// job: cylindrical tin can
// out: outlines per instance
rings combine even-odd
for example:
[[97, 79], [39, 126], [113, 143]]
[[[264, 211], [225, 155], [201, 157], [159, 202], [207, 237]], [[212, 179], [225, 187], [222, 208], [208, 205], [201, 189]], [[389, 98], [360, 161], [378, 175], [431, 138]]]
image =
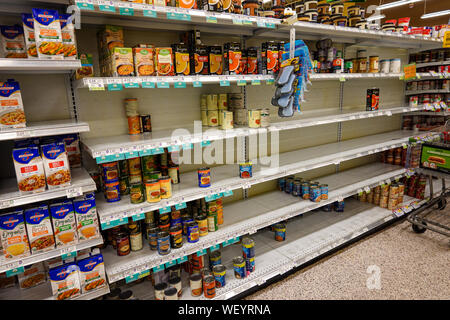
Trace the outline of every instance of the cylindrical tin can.
[[291, 194], [294, 196], [298, 196], [300, 197], [302, 193], [301, 190], [301, 180], [297, 180], [297, 179], [293, 181], [293, 186]]
[[367, 194], [367, 202], [369, 203], [373, 203], [374, 199], [374, 192], [370, 192], [368, 193]]
[[195, 222], [194, 221], [190, 216], [184, 216], [180, 219], [182, 219], [182, 225], [183, 231], [183, 235], [187, 236], [187, 224], [191, 222]]
[[389, 195], [389, 184], [383, 184], [381, 187], [381, 196], [383, 196], [388, 197]]
[[382, 208], [386, 208], [388, 207], [388, 203], [389, 199], [387, 196], [383, 196], [383, 194], [380, 198], [380, 202], [379, 206]]
[[164, 295], [164, 291], [168, 288], [168, 284], [164, 282], [160, 282], [162, 283], [155, 284], [154, 288], [155, 290], [155, 299], [158, 300], [164, 300], [165, 296]]
[[216, 293], [215, 287], [216, 289], [215, 277], [211, 275], [204, 277], [203, 282], [204, 295], [205, 297], [210, 299], [215, 297]]
[[211, 127], [217, 127], [219, 124], [219, 115], [218, 110], [207, 110], [207, 116], [208, 126]]
[[284, 189], [285, 193], [291, 194], [292, 192], [294, 180], [294, 178], [290, 177], [289, 176], [286, 180], [286, 184]]
[[334, 211], [337, 212], [344, 212], [345, 204], [344, 200], [340, 201], [336, 201], [334, 204]]
[[202, 126], [208, 126], [208, 121], [207, 110], [201, 110], [201, 116]]
[[198, 177], [199, 187], [210, 187], [211, 185], [211, 175], [210, 168], [206, 167], [198, 169]]
[[210, 94], [206, 96], [207, 111], [208, 110], [218, 110], [218, 95], [216, 94]]
[[286, 180], [285, 178], [282, 178], [278, 179], [278, 190], [280, 191], [284, 191], [286, 186]]
[[190, 283], [191, 295], [196, 297], [201, 295], [203, 290], [202, 289], [202, 278], [201, 274], [197, 274], [192, 274], [190, 277]]
[[215, 265], [220, 265], [221, 263], [221, 255], [220, 251], [213, 251], [215, 252], [211, 252], [209, 256], [209, 266], [211, 270], [212, 270]]
[[120, 160], [118, 161], [119, 175], [120, 177], [124, 177], [129, 175], [129, 170], [127, 160]]
[[221, 110], [226, 110], [228, 109], [227, 94], [219, 94], [218, 97], [218, 109]]
[[320, 202], [321, 198], [321, 189], [317, 186], [311, 186], [310, 189], [310, 201], [315, 202]]
[[131, 203], [136, 204], [141, 203], [145, 201], [144, 188], [142, 184], [143, 183], [135, 183], [130, 185], [130, 199]]
[[119, 171], [118, 162], [116, 161], [114, 162], [113, 162], [101, 164], [103, 181], [106, 183], [119, 179]]
[[129, 254], [131, 250], [130, 242], [129, 237], [127, 233], [122, 231], [119, 231], [116, 235], [116, 245], [117, 255], [120, 256], [124, 256]]
[[208, 214], [207, 218], [208, 226], [208, 231], [210, 232], [214, 232], [218, 230], [217, 213], [217, 212], [213, 213]]
[[248, 123], [250, 128], [260, 128], [261, 126], [261, 110], [257, 109], [253, 109], [255, 110], [248, 110]]
[[158, 253], [161, 255], [165, 255], [169, 254], [171, 250], [170, 243], [170, 237], [169, 233], [165, 231], [162, 231], [158, 233], [157, 246]]
[[222, 130], [226, 130], [233, 129], [234, 125], [233, 118], [233, 113], [232, 111], [220, 110], [219, 118], [221, 127]]
[[262, 108], [260, 114], [261, 114], [260, 119], [260, 126], [263, 127], [269, 127], [270, 125], [270, 112], [269, 108]]
[[140, 115], [141, 126], [142, 132], [152, 132], [151, 120], [151, 116], [150, 114], [146, 114], [144, 115]]
[[178, 293], [177, 289], [173, 287], [170, 287], [164, 291], [164, 300], [178, 300]]
[[142, 178], [141, 174], [136, 174], [138, 175], [130, 175], [128, 176], [129, 182], [130, 184], [141, 183], [142, 183]]
[[274, 225], [275, 236], [275, 240], [278, 241], [285, 241], [286, 229], [286, 224], [284, 223], [278, 223]]
[[242, 239], [242, 241], [243, 257], [247, 259], [248, 258], [253, 258], [255, 255], [255, 247], [254, 249], [255, 244], [254, 240], [250, 238], [246, 237]]
[[328, 185], [326, 184], [323, 184], [319, 185], [321, 192], [321, 200], [327, 200], [328, 198]]
[[239, 256], [233, 259], [233, 264], [235, 277], [239, 279], [242, 279], [246, 277], [246, 265], [245, 260], [243, 257]]
[[306, 183], [302, 183], [301, 187], [302, 197], [304, 200], [308, 200], [310, 197], [310, 188], [309, 183], [308, 183], [304, 182]]
[[370, 56], [369, 59], [369, 73], [378, 73], [379, 69], [379, 56]]
[[105, 183], [105, 189], [104, 194], [107, 202], [113, 202], [120, 201], [120, 189], [119, 182], [118, 180], [114, 180], [107, 183]]
[[220, 264], [216, 265], [212, 268], [215, 280], [215, 284], [216, 288], [220, 288], [225, 286], [226, 284], [225, 275], [226, 277], [226, 269], [224, 265]]
[[162, 176], [159, 180], [160, 186], [160, 190], [161, 194], [160, 195], [161, 199], [165, 199], [173, 197], [172, 196], [172, 191], [171, 180], [170, 176]]
[[199, 239], [199, 230], [198, 225], [196, 222], [192, 221], [192, 222], [187, 223], [186, 227], [187, 229], [187, 241], [190, 243], [194, 243], [198, 241]]
[[156, 251], [158, 248], [158, 234], [160, 231], [158, 227], [152, 227], [148, 229], [147, 230], [147, 236], [149, 243], [151, 251], [152, 250]]
[[141, 162], [139, 157], [135, 157], [137, 158], [132, 158], [127, 160], [128, 162], [129, 171], [129, 175], [141, 175]]
[[198, 225], [199, 232], [199, 236], [202, 237], [208, 235], [208, 221], [206, 215], [200, 215], [195, 218]]
[[120, 177], [119, 182], [120, 190], [120, 194], [122, 195], [126, 195], [130, 194], [130, 187], [129, 183], [128, 176], [122, 176], [124, 177]]
[[255, 271], [255, 258], [253, 257], [251, 258], [247, 258], [245, 259], [247, 275], [250, 273]]
[[239, 174], [240, 178], [251, 178], [252, 176], [252, 162], [249, 162], [245, 163], [240, 163], [239, 166]]
[[177, 276], [178, 277], [169, 278], [168, 282], [170, 286], [176, 289], [177, 291], [177, 296], [180, 297], [181, 297], [182, 293], [182, 289], [181, 278]]
[[139, 115], [135, 115], [137, 116], [132, 116], [128, 117], [128, 131], [130, 135], [140, 134], [141, 132], [141, 123]]
[[174, 226], [169, 229], [170, 235], [171, 248], [181, 248], [183, 244], [182, 231], [182, 227], [179, 225], [175, 226]]
[[161, 190], [159, 180], [155, 179], [151, 179], [153, 180], [149, 180], [145, 181], [146, 193], [147, 202], [153, 203], [158, 202], [161, 200], [161, 194], [160, 196]]
[[168, 169], [168, 174], [171, 180], [172, 184], [179, 184], [180, 182], [179, 170], [179, 166], [170, 166]]
[[321, 211], [327, 212], [331, 212], [333, 210], [333, 206], [332, 204], [328, 204], [320, 208], [323, 210]]

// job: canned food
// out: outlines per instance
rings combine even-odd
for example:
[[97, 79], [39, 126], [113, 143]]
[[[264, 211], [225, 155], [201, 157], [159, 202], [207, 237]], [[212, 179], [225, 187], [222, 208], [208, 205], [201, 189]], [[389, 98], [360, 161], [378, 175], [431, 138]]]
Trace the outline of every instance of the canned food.
[[211, 270], [212, 270], [214, 266], [222, 264], [221, 263], [221, 255], [220, 251], [213, 251], [215, 252], [211, 252], [209, 256], [209, 266]]
[[129, 175], [129, 170], [127, 160], [119, 160], [118, 163], [119, 173], [119, 177], [124, 177]]
[[152, 250], [156, 251], [158, 248], [158, 233], [160, 232], [159, 228], [155, 227], [151, 227], [147, 229], [147, 236], [149, 243], [151, 251]]
[[198, 274], [192, 274], [190, 277], [190, 283], [191, 295], [194, 296], [200, 296], [202, 293], [202, 275], [197, 273]]
[[218, 110], [207, 110], [207, 122], [209, 127], [217, 127], [219, 124], [219, 115]]
[[141, 175], [141, 162], [139, 157], [135, 157], [137, 158], [133, 158], [126, 160], [128, 161], [129, 175]]
[[198, 177], [199, 187], [210, 187], [211, 185], [210, 168], [206, 167], [198, 169]]
[[117, 255], [120, 256], [124, 256], [129, 254], [131, 250], [129, 237], [127, 233], [122, 231], [119, 231], [116, 235], [115, 240], [116, 238], [116, 245]]
[[219, 122], [222, 130], [226, 130], [233, 129], [234, 125], [233, 117], [233, 113], [232, 111], [220, 110], [219, 118]]
[[103, 175], [103, 179], [105, 183], [117, 180], [118, 178], [119, 180], [119, 173], [118, 162], [112, 162], [108, 163], [105, 163], [101, 165], [102, 167]]
[[136, 183], [130, 185], [130, 199], [131, 203], [136, 204], [141, 203], [145, 201], [144, 190], [142, 183]]
[[218, 230], [217, 212], [208, 214], [207, 218], [208, 226], [208, 231], [210, 232], [214, 232]]
[[380, 200], [379, 206], [382, 208], [386, 208], [388, 207], [388, 203], [389, 199], [387, 196], [382, 196], [381, 195]]
[[246, 265], [246, 269], [247, 275], [255, 271], [255, 259], [254, 257], [252, 258], [246, 258], [245, 261]]
[[159, 178], [160, 188], [160, 195], [161, 199], [165, 199], [173, 197], [172, 196], [172, 191], [171, 180], [170, 176], [161, 176], [160, 180]]
[[285, 178], [282, 178], [278, 179], [278, 190], [280, 191], [284, 191], [286, 186], [286, 180]]
[[370, 56], [369, 59], [369, 73], [378, 73], [379, 69], [379, 57], [377, 56]]
[[253, 239], [246, 237], [242, 239], [243, 258], [253, 258], [255, 255], [255, 250], [254, 246], [255, 244]]
[[252, 162], [249, 162], [245, 163], [240, 163], [239, 166], [239, 172], [240, 178], [251, 178], [252, 176]]
[[160, 229], [168, 230], [170, 226], [170, 214], [166, 212], [167, 213], [159, 213], [158, 225]]
[[142, 171], [145, 173], [151, 173], [157, 169], [159, 165], [158, 163], [158, 159], [157, 155], [149, 155], [141, 157], [141, 161]]
[[162, 175], [160, 171], [151, 171], [148, 173], [149, 179], [154, 179], [158, 180], [160, 179]]
[[344, 200], [340, 201], [336, 201], [334, 204], [334, 211], [337, 212], [344, 212], [345, 204]]
[[212, 268], [215, 280], [215, 284], [216, 288], [220, 288], [225, 286], [226, 284], [225, 275], [226, 277], [226, 269], [224, 265], [220, 264], [216, 265]]
[[183, 231], [183, 235], [186, 235], [187, 237], [187, 224], [191, 222], [194, 222], [194, 220], [189, 216], [185, 217], [182, 217], [182, 223]]
[[174, 248], [181, 248], [183, 244], [182, 232], [182, 228], [181, 225], [178, 225], [170, 227], [169, 231], [170, 235], [170, 239], [171, 247]]
[[179, 170], [179, 166], [170, 166], [168, 169], [168, 174], [171, 180], [172, 184], [179, 184], [180, 182]]
[[201, 215], [196, 217], [196, 221], [198, 225], [199, 232], [199, 236], [202, 237], [207, 235], [208, 233], [208, 221], [206, 216], [205, 215]]
[[275, 240], [278, 241], [285, 241], [286, 229], [286, 224], [282, 223], [279, 223], [274, 225], [275, 236]]
[[204, 256], [199, 256], [195, 253], [190, 256], [190, 261], [194, 270], [201, 270], [205, 268], [205, 261]]
[[177, 289], [173, 287], [168, 287], [164, 292], [164, 300], [178, 300], [178, 293]]
[[322, 207], [321, 206], [322, 211], [327, 212], [331, 212], [333, 209], [333, 204], [328, 204], [326, 205]]
[[328, 198], [328, 185], [326, 184], [323, 184], [319, 185], [321, 192], [321, 200], [327, 200]]
[[245, 260], [243, 257], [239, 256], [233, 259], [233, 264], [235, 277], [239, 279], [242, 279], [246, 277], [246, 265]]
[[142, 132], [152, 132], [151, 119], [151, 115], [147, 114], [143, 115], [140, 115], [141, 126]]
[[126, 195], [130, 194], [130, 187], [129, 183], [128, 176], [122, 176], [124, 177], [120, 177], [119, 181], [120, 195]]
[[301, 196], [301, 180], [296, 180], [298, 179], [294, 180], [293, 185], [292, 192], [290, 193], [294, 196]]
[[118, 180], [114, 180], [107, 183], [105, 183], [105, 189], [104, 194], [107, 202], [113, 202], [120, 201], [120, 191], [119, 182]]
[[315, 202], [320, 202], [321, 198], [321, 189], [317, 186], [311, 186], [310, 189], [310, 201]]
[[145, 182], [147, 203], [148, 202], [152, 203], [159, 202], [161, 199], [160, 192], [161, 194], [160, 184], [159, 180], [153, 179], [152, 180], [148, 180]]
[[164, 282], [160, 282], [162, 283], [155, 284], [154, 288], [155, 290], [155, 299], [158, 300], [164, 300], [165, 296], [164, 293], [167, 288], [168, 288], [168, 284]]
[[207, 275], [209, 276], [205, 276], [203, 280], [203, 286], [204, 296], [207, 298], [214, 298], [216, 294], [215, 287], [216, 289], [215, 277], [211, 275]]
[[249, 110], [248, 113], [248, 117], [249, 127], [252, 128], [260, 128], [261, 126], [261, 110], [257, 109], [253, 109], [255, 110]]
[[199, 239], [199, 230], [198, 225], [196, 222], [192, 221], [192, 222], [187, 223], [186, 227], [187, 233], [187, 241], [190, 243], [194, 243], [198, 241]]
[[139, 115], [135, 115], [137, 116], [129, 116], [128, 119], [128, 130], [130, 135], [140, 134], [141, 132], [141, 121]]
[[289, 194], [291, 194], [292, 193], [294, 180], [292, 177], [290, 177], [286, 179], [286, 183], [284, 191]]
[[304, 200], [308, 200], [310, 197], [310, 188], [309, 183], [302, 183], [301, 187], [301, 191], [302, 197]]
[[169, 233], [165, 231], [162, 231], [158, 233], [157, 244], [157, 250], [160, 255], [165, 255], [169, 254], [171, 250], [170, 243], [170, 237]]

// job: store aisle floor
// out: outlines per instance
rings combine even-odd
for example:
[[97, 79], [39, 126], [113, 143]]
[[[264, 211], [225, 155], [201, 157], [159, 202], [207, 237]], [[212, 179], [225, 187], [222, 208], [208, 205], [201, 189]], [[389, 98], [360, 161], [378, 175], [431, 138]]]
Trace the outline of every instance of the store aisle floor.
[[[429, 230], [422, 234], [417, 234], [412, 231], [411, 224], [405, 220], [375, 234], [321, 261], [247, 297], [247, 299], [300, 299], [305, 300], [314, 299], [450, 299], [450, 239]], [[373, 280], [376, 274], [367, 272], [371, 265], [372, 270], [379, 270], [380, 278], [380, 289], [368, 289], [367, 284], [371, 287], [376, 286], [377, 282]], [[450, 204], [445, 210], [450, 214]]]

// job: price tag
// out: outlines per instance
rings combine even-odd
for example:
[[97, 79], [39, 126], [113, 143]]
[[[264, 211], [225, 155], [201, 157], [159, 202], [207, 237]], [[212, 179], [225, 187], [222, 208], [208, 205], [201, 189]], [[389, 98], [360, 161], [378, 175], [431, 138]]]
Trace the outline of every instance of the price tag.
[[172, 146], [168, 146], [168, 151], [171, 152], [179, 151], [180, 150], [180, 146], [178, 145], [170, 145]]
[[212, 252], [216, 251], [220, 249], [220, 244], [216, 244], [218, 245], [214, 245], [210, 247], [210, 252]]
[[5, 201], [0, 201], [0, 209], [8, 208], [14, 206], [14, 200], [3, 200]]
[[233, 238], [235, 239], [229, 240], [232, 241], [232, 243], [238, 243], [240, 239], [239, 235], [238, 237]]
[[10, 270], [7, 270], [6, 273], [6, 277], [8, 277], [8, 278], [19, 274], [24, 273], [24, 267], [22, 266], [20, 267], [14, 268]]
[[125, 157], [126, 159], [130, 159], [139, 157], [139, 152], [137, 151], [130, 151], [125, 153]]
[[122, 84], [118, 83], [108, 83], [107, 85], [108, 91], [119, 91], [123, 90], [123, 88]]
[[259, 80], [252, 80], [251, 83], [251, 85], [260, 85], [261, 83], [261, 81]]
[[393, 210], [393, 214], [397, 217], [400, 217], [404, 215], [404, 213], [402, 209], [400, 208], [396, 210]]
[[75, 188], [70, 188], [66, 190], [66, 195], [68, 198], [72, 198], [80, 196], [83, 194], [82, 189], [82, 187], [73, 187]]
[[198, 88], [198, 87], [202, 87], [202, 82], [200, 81], [194, 81], [193, 83], [193, 87]]
[[116, 220], [116, 226], [123, 225], [128, 223], [128, 219], [127, 217], [125, 218], [123, 217]]
[[222, 247], [225, 248], [225, 247], [230, 245], [234, 243], [233, 240], [234, 239], [231, 239], [227, 240], [222, 243]]
[[176, 259], [178, 260], [176, 261], [180, 264], [186, 262], [188, 260], [187, 257], [188, 256], [185, 256], [181, 258]]
[[233, 21], [232, 19], [233, 24], [240, 25], [244, 24], [243, 23], [243, 21], [239, 19], [233, 18]]
[[90, 92], [91, 91], [104, 91], [105, 89], [105, 87], [103, 85], [103, 80], [89, 79], [89, 82], [88, 80], [87, 84]]
[[133, 214], [132, 219], [133, 221], [137, 221], [145, 219], [145, 213], [139, 213], [134, 215]]
[[157, 84], [157, 88], [170, 88], [169, 82], [163, 81], [158, 81]]
[[266, 27], [268, 28], [275, 29], [275, 24], [273, 23], [266, 23]]
[[215, 196], [216, 195], [208, 195], [205, 197], [205, 201], [208, 202], [212, 201], [216, 199]]
[[202, 141], [201, 144], [202, 147], [209, 146], [211, 143], [211, 141], [207, 140], [206, 141]]
[[345, 82], [346, 81], [345, 77], [340, 77], [339, 80], [341, 82]]
[[160, 154], [164, 153], [164, 148], [160, 148], [162, 147], [158, 148], [151, 149], [153, 150], [151, 151], [153, 155]]
[[233, 191], [231, 190], [223, 192], [223, 196], [226, 197], [232, 196], [233, 195]]
[[186, 88], [186, 82], [178, 81], [179, 82], [175, 82], [174, 85], [175, 88]]
[[175, 205], [176, 210], [180, 210], [186, 208], [187, 206], [186, 202], [183, 202]]
[[264, 21], [260, 21], [258, 18], [257, 22], [257, 26], [260, 27], [266, 28], [264, 27], [266, 27], [266, 23]]
[[77, 250], [66, 253], [62, 254], [61, 257], [64, 260], [66, 260], [70, 258], [75, 258], [77, 255], [77, 251], [75, 251]]
[[237, 80], [237, 85], [240, 86], [245, 86], [247, 84], [246, 80]]
[[253, 22], [250, 20], [243, 20], [243, 25], [253, 25]]
[[207, 252], [207, 250], [205, 249], [203, 249], [196, 252], [196, 253], [198, 257], [205, 255]]
[[167, 206], [159, 209], [159, 213], [162, 214], [171, 212], [171, 207], [169, 206]]
[[267, 79], [266, 81], [266, 85], [270, 85], [274, 84], [274, 79]]
[[168, 261], [165, 265], [166, 268], [169, 268], [176, 265], [177, 264], [177, 260], [176, 259], [169, 262]]
[[155, 82], [154, 82], [145, 81], [141, 83], [142, 88], [155, 88]]
[[147, 17], [156, 18], [157, 16], [157, 12], [155, 10], [145, 9], [143, 11], [143, 16]]
[[130, 276], [125, 277], [125, 280], [127, 284], [134, 281], [138, 280], [138, 278], [139, 274], [135, 274]]
[[213, 16], [207, 16], [206, 18], [206, 22], [211, 23], [217, 23], [217, 18]]
[[131, 3], [118, 3], [119, 7], [119, 14], [121, 15], [128, 16], [132, 16], [134, 15], [134, 11], [133, 4]]
[[152, 268], [153, 272], [158, 272], [163, 271], [165, 267], [163, 263], [162, 265], [155, 267]]
[[114, 1], [112, 1], [98, 0], [98, 4], [100, 11], [109, 12], [115, 12], [115, 10]]
[[226, 80], [222, 80], [221, 82], [220, 80], [220, 86], [230, 86], [230, 81]]
[[117, 226], [116, 221], [117, 220], [112, 220], [114, 221], [109, 221], [102, 223], [101, 224], [101, 228], [102, 230], [106, 230], [111, 228]]
[[184, 150], [188, 150], [193, 149], [193, 144], [191, 143], [186, 143], [182, 145], [182, 149]]
[[94, 7], [93, 0], [78, 0], [77, 2], [77, 6], [82, 10], [94, 10]]
[[139, 83], [132, 80], [133, 79], [129, 79], [125, 80], [124, 78], [123, 84], [125, 88], [140, 88]]

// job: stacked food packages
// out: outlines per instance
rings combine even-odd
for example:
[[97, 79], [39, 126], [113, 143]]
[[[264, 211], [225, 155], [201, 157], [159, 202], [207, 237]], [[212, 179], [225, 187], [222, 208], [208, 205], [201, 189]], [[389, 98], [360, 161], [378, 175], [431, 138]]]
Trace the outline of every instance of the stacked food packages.
[[[174, 207], [169, 207], [168, 210], [151, 211], [146, 213], [144, 221], [134, 221], [130, 218], [127, 225], [119, 226], [108, 229], [104, 232], [105, 246], [111, 245], [116, 251], [118, 256], [123, 256], [127, 255], [132, 251], [139, 251], [146, 247], [157, 252], [161, 255], [167, 255], [174, 249], [178, 249], [182, 247], [184, 242], [193, 243], [198, 242], [201, 237], [207, 236], [209, 232], [213, 232], [217, 231], [224, 221], [223, 210], [223, 198], [218, 199], [206, 202], [205, 199], [201, 199], [193, 201], [187, 203], [185, 208], [181, 209]], [[149, 246], [142, 244], [146, 240]]]
[[2, 245], [3, 255], [5, 259], [10, 260], [21, 258], [55, 249], [63, 248], [90, 240], [96, 239], [100, 237], [100, 232], [96, 207], [95, 196], [92, 192], [71, 200], [65, 199], [56, 199], [50, 202], [31, 205], [21, 208], [17, 208], [12, 211], [0, 215], [0, 238]]
[[[438, 114], [437, 113], [435, 117], [430, 111], [430, 115], [407, 115], [403, 116], [402, 122], [402, 126], [403, 130], [413, 130], [417, 128], [421, 131], [429, 131], [435, 128], [443, 126], [445, 123], [445, 117]], [[450, 105], [450, 93], [447, 98], [449, 98], [448, 102]]]
[[401, 205], [403, 202], [403, 197], [405, 193], [405, 184], [401, 182], [397, 182], [399, 183], [384, 184], [377, 186], [373, 188], [368, 192], [364, 191], [358, 194], [358, 199], [362, 202], [366, 202], [374, 204], [386, 209], [391, 210], [395, 210], [401, 207]]
[[15, 128], [22, 128], [26, 127], [26, 121], [22, 98], [19, 82], [9, 79], [8, 80], [0, 83], [0, 129]]
[[141, 133], [152, 132], [151, 119], [151, 114], [142, 114], [139, 112], [138, 99], [134, 98], [129, 98], [125, 99], [124, 103], [126, 114], [128, 121], [128, 131], [130, 135], [139, 134]]
[[42, 192], [47, 188], [50, 190], [69, 186], [72, 180], [70, 168], [81, 167], [81, 158], [79, 146], [79, 139], [77, 134], [68, 134], [59, 136], [20, 140], [16, 141], [12, 154], [19, 191], [24, 194]]

